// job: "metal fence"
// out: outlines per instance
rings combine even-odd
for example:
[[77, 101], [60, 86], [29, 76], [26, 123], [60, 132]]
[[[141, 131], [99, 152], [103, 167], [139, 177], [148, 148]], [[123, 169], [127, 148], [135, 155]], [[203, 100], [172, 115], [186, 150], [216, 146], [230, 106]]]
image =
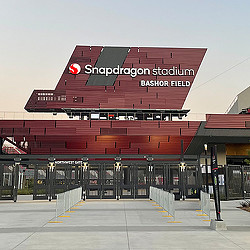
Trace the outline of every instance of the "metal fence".
[[210, 220], [210, 194], [209, 194], [205, 192], [201, 191], [200, 193], [201, 205], [202, 214], [204, 214], [208, 216]]
[[[220, 197], [222, 200], [241, 199], [249, 199], [250, 197], [250, 166], [248, 165], [226, 165], [222, 166], [219, 166], [219, 185]], [[213, 192], [211, 180], [211, 173], [209, 173], [209, 191], [212, 197], [213, 197]], [[203, 182], [203, 186], [205, 186], [205, 174], [202, 176], [204, 177]]]
[[173, 217], [173, 218], [175, 222], [175, 210], [174, 201], [175, 199], [174, 194], [168, 192], [161, 189], [160, 189], [150, 186], [150, 191], [149, 198], [159, 204], [163, 209], [167, 211], [169, 215]]
[[75, 189], [74, 189], [57, 195], [56, 210], [56, 218], [59, 216], [63, 215], [65, 212], [69, 210], [76, 204], [81, 200], [82, 192], [82, 187], [79, 188]]

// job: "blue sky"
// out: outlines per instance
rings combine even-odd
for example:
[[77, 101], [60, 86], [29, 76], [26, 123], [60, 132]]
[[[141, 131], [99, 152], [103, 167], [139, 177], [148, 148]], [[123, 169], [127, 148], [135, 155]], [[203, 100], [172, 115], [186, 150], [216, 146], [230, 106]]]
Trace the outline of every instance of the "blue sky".
[[0, 0], [1, 5], [0, 18], [0, 94], [0, 111], [23, 111], [26, 102], [34, 89], [54, 89], [76, 44], [87, 45], [151, 46], [178, 47], [204, 47], [208, 50], [194, 84], [186, 101], [184, 108], [190, 109], [195, 113], [224, 113], [231, 102], [236, 95], [250, 85], [250, 59], [202, 86], [198, 88], [198, 86], [220, 74], [235, 65], [250, 57], [249, 43], [250, 39], [250, 0], [244, 0], [188, 0], [171, 1], [165, 0], [144, 1], [138, 0], [117, 1], [107, 0], [103, 1], [49, 0], [12, 0], [6, 1]]

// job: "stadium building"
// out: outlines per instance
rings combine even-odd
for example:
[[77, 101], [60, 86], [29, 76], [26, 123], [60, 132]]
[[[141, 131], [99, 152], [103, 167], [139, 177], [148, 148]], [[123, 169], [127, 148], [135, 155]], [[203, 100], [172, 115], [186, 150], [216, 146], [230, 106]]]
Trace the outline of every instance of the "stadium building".
[[[46, 199], [60, 192], [83, 185], [86, 198], [147, 198], [149, 194], [149, 187], [153, 186], [173, 191], [178, 199], [181, 193], [188, 198], [197, 197], [205, 182], [205, 159], [209, 159], [209, 147], [217, 144], [220, 169], [220, 187], [224, 199], [250, 197], [250, 168], [249, 164], [250, 138], [250, 117], [249, 112], [241, 112], [244, 108], [249, 111], [249, 106], [242, 107], [250, 98], [249, 91], [243, 95], [245, 101], [240, 103], [240, 97], [233, 105], [230, 114], [208, 114], [205, 121], [183, 121], [190, 110], [183, 109], [183, 105], [192, 86], [206, 52], [204, 48], [174, 48], [128, 47], [77, 46], [54, 90], [34, 90], [25, 107], [26, 111], [58, 114], [63, 113], [68, 115], [68, 120], [0, 120], [1, 153], [0, 158], [0, 198], [5, 199], [12, 198], [20, 174], [23, 168], [34, 184], [33, 193], [34, 199]], [[4, 142], [11, 143], [18, 151], [12, 152], [4, 149]], [[245, 97], [248, 92], [249, 99]]]

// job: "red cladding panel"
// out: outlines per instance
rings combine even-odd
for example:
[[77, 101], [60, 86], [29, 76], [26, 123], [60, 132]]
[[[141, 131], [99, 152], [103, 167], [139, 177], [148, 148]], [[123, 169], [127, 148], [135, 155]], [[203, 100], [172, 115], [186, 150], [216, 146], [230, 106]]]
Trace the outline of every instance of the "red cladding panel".
[[21, 120], [1, 120], [0, 123], [0, 127], [3, 128], [22, 128], [23, 126], [23, 121]]
[[206, 118], [206, 123], [205, 128], [247, 128], [246, 125], [247, 120], [248, 122], [250, 121], [250, 117], [249, 115], [235, 114], [214, 114], [210, 115], [207, 115]]
[[[19, 144], [24, 140], [28, 142], [28, 146], [27, 151], [32, 154], [84, 154], [119, 154], [151, 154], [179, 154], [181, 141], [184, 140], [184, 149], [186, 149], [196, 132], [199, 126], [200, 122], [175, 122], [143, 121], [91, 121], [70, 121], [19, 121], [19, 128], [16, 121], [8, 121], [9, 128], [2, 128], [7, 125], [5, 121], [0, 121], [0, 137], [14, 136], [15, 141]], [[16, 126], [15, 129], [10, 127]], [[25, 129], [23, 126], [25, 123]]]
[[[85, 73], [84, 67], [87, 64], [95, 65], [103, 48], [102, 46], [76, 46], [76, 47], [57, 85], [55, 90], [34, 91], [31, 96], [25, 108], [30, 111], [46, 111], [59, 110], [69, 108], [87, 108], [132, 109], [181, 109], [188, 93], [193, 83], [201, 63], [206, 52], [206, 49], [176, 48], [167, 48], [131, 47], [129, 52], [125, 60], [123, 67], [146, 68], [150, 69], [150, 75], [139, 75], [132, 77], [129, 75], [118, 75], [118, 76], [113, 86], [86, 86], [89, 75]], [[140, 80], [160, 80], [169, 82], [169, 87], [140, 87]], [[161, 69], [174, 69], [183, 70], [190, 69], [194, 70], [194, 74], [183, 76], [173, 76], [172, 73], [165, 74]], [[73, 75], [69, 73], [69, 67], [72, 63], [76, 63], [80, 65], [82, 69], [78, 75]], [[171, 81], [189, 81], [191, 84], [185, 87], [173, 87]], [[157, 76], [153, 74], [153, 69], [157, 69]], [[155, 94], [156, 90], [159, 94], [158, 98]], [[129, 94], [134, 92], [134, 96]]]

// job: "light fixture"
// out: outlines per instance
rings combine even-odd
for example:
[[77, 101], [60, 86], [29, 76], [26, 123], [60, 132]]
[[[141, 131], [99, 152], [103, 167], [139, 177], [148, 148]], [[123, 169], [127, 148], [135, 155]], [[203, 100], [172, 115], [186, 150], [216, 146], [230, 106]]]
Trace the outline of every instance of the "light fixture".
[[116, 171], [120, 171], [122, 164], [121, 162], [116, 162], [114, 165], [114, 166], [116, 170]]
[[154, 171], [153, 170], [153, 166], [151, 165], [148, 166], [150, 172]]
[[84, 170], [87, 170], [89, 166], [88, 162], [83, 162], [81, 166], [81, 168], [82, 166]]
[[184, 171], [186, 167], [186, 163], [184, 162], [180, 162], [179, 166], [181, 170], [181, 172], [185, 172]]
[[55, 163], [53, 162], [49, 162], [48, 166], [51, 172], [53, 172], [53, 171], [55, 167]]
[[49, 157], [48, 160], [48, 167], [51, 172], [54, 170], [55, 166], [55, 160], [57, 160], [53, 157]]

